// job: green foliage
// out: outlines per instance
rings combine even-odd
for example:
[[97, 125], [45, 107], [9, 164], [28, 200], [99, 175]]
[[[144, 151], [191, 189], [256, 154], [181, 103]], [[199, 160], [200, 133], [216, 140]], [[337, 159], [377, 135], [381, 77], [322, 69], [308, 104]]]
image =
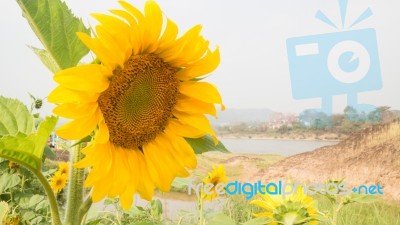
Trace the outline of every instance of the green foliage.
[[17, 100], [5, 98], [0, 96], [0, 113], [1, 117], [0, 122], [2, 130], [0, 137], [0, 157], [4, 158], [9, 160], [0, 159], [0, 201], [6, 201], [10, 209], [6, 219], [6, 224], [50, 224], [51, 221], [48, 201], [45, 197], [43, 189], [38, 180], [32, 174], [29, 170], [40, 173], [41, 171], [48, 176], [51, 176], [50, 169], [41, 165], [45, 157], [51, 155], [51, 150], [46, 150], [47, 154], [43, 155], [50, 134], [53, 130], [57, 122], [57, 118], [52, 116], [44, 119], [35, 118], [23, 104]]
[[214, 141], [211, 136], [207, 135], [200, 138], [185, 138], [187, 142], [191, 145], [194, 150], [196, 154], [199, 154], [210, 151], [216, 151], [225, 152], [225, 153], [229, 152], [224, 145], [220, 141], [216, 144], [215, 145]]
[[255, 218], [248, 221], [242, 224], [245, 225], [264, 225], [272, 221], [269, 218], [265, 217], [261, 217], [259, 218]]
[[77, 65], [81, 58], [87, 54], [89, 50], [79, 39], [76, 35], [76, 32], [83, 32], [89, 34], [90, 30], [86, 28], [80, 19], [76, 18], [63, 1], [59, 0], [17, 0], [23, 12], [24, 17], [27, 19], [32, 29], [43, 45], [46, 49], [40, 49], [32, 47], [33, 51], [37, 54], [42, 61], [52, 72], [56, 72], [61, 69], [72, 67]]
[[[351, 204], [348, 204], [340, 209], [337, 216], [336, 225], [396, 225], [400, 225], [400, 205], [397, 203], [389, 203], [381, 201], [371, 203], [367, 204], [359, 203], [355, 202]], [[318, 201], [318, 208], [322, 211], [327, 213], [328, 218], [318, 224], [320, 225], [331, 225], [332, 223], [330, 220], [333, 216], [328, 212], [332, 212], [334, 205], [327, 198], [319, 196], [317, 197]]]
[[156, 200], [151, 201], [149, 207], [144, 208], [137, 206], [132, 206], [130, 210], [124, 211], [120, 206], [119, 199], [113, 199], [109, 198], [104, 201], [104, 210], [98, 211], [96, 208], [92, 207], [88, 214], [87, 221], [86, 225], [160, 225], [165, 224], [162, 216], [163, 210], [161, 201], [156, 199]]
[[34, 118], [23, 104], [17, 100], [5, 98], [0, 96], [0, 107], [1, 121], [0, 125], [4, 128], [1, 136], [0, 137], [0, 156], [20, 163], [29, 168], [36, 170], [40, 170], [44, 149], [50, 134], [53, 130], [57, 122], [57, 118], [53, 116], [51, 117], [47, 117], [39, 126], [36, 132], [34, 132]]
[[[259, 213], [261, 209], [255, 205], [249, 204], [249, 200], [247, 200], [245, 195], [232, 195], [234, 196], [229, 196], [227, 203], [223, 210], [224, 214], [230, 215], [231, 218], [238, 223], [244, 223], [249, 221], [253, 218], [253, 214], [255, 213]], [[257, 221], [259, 220], [254, 220]]]
[[[9, 209], [5, 216], [6, 220], [6, 224], [35, 224], [50, 225], [51, 221], [50, 217], [49, 204], [42, 187], [36, 178], [30, 171], [16, 163], [8, 160], [0, 160], [0, 201], [6, 202]], [[46, 165], [41, 169], [46, 173], [48, 178], [55, 171], [53, 168]], [[66, 201], [60, 196], [59, 200], [61, 204]], [[2, 204], [0, 203], [0, 215], [2, 210], [1, 211]]]
[[15, 99], [6, 98], [0, 95], [0, 137], [7, 135], [15, 136], [19, 133], [25, 134], [29, 134], [33, 132], [34, 128], [34, 120], [32, 116], [29, 111], [24, 104], [19, 101]]
[[10, 189], [18, 185], [21, 181], [20, 177], [19, 176], [15, 174], [11, 174], [5, 173], [0, 178], [0, 193], [2, 193], [9, 189]]
[[0, 222], [1, 222], [5, 219], [9, 209], [9, 207], [7, 203], [3, 201], [1, 201], [0, 204]]
[[212, 225], [236, 225], [235, 221], [234, 221], [228, 216], [221, 212], [217, 212], [217, 213], [208, 214], [206, 218], [207, 224]]
[[36, 133], [33, 133], [28, 135], [20, 133], [15, 136], [3, 136], [0, 140], [0, 156], [17, 162], [32, 169], [36, 170], [40, 170], [41, 166], [42, 158], [45, 146], [47, 142], [48, 137], [52, 131], [57, 121], [57, 117], [47, 117], [45, 121], [41, 123]]

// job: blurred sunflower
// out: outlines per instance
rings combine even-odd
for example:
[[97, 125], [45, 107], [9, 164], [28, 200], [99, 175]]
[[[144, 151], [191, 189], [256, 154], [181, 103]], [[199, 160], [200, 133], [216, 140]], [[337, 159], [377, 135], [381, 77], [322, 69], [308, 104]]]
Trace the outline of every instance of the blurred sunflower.
[[202, 190], [202, 197], [206, 200], [212, 200], [219, 196], [218, 191], [219, 192], [224, 191], [218, 189], [217, 193], [217, 185], [220, 184], [226, 184], [227, 180], [225, 169], [223, 165], [219, 165], [217, 166], [212, 166], [213, 170], [209, 172], [207, 177], [203, 179], [203, 181], [204, 185], [211, 184], [212, 184], [212, 188], [210, 190], [211, 195], [204, 192], [204, 187]]
[[143, 13], [125, 1], [119, 2], [123, 9], [109, 11], [114, 15], [92, 14], [100, 23], [95, 29], [97, 34], [94, 38], [82, 33], [77, 34], [83, 42], [98, 57], [99, 64], [82, 65], [61, 71], [54, 76], [54, 80], [60, 84], [48, 97], [49, 101], [59, 104], [53, 111], [60, 116], [70, 118], [71, 122], [59, 128], [57, 134], [65, 139], [76, 140], [89, 135], [93, 130], [97, 131], [94, 141], [81, 151], [87, 156], [75, 166], [80, 168], [92, 167], [84, 186], [93, 187], [92, 198], [95, 203], [106, 196], [114, 197], [119, 196], [124, 209], [131, 207], [134, 193], [138, 192], [142, 198], [150, 200], [156, 187], [163, 191], [169, 191], [173, 179], [177, 176], [188, 176], [187, 168], [195, 168], [197, 162], [192, 147], [185, 141], [185, 137], [198, 138], [209, 133], [217, 143], [213, 129], [204, 114], [216, 115], [215, 104], [223, 104], [216, 86], [198, 79], [216, 69], [220, 61], [219, 49], [212, 51], [209, 47], [209, 42], [200, 35], [201, 26], [197, 25], [178, 38], [178, 28], [173, 21], [165, 17], [157, 4], [151, 0], [146, 2]]
[[59, 162], [58, 168], [59, 166], [58, 172], [59, 170], [62, 174], [66, 174], [68, 178], [69, 172], [69, 163], [67, 162], [62, 162], [60, 164]]
[[317, 215], [318, 217], [317, 209], [315, 208], [313, 198], [305, 194], [300, 186], [295, 193], [288, 195], [283, 198], [282, 195], [268, 195], [270, 194], [260, 195], [262, 200], [254, 200], [250, 203], [259, 206], [267, 211], [255, 214], [253, 215], [256, 217], [265, 217], [270, 218], [272, 222], [268, 223], [268, 225], [276, 225], [280, 224], [287, 225], [318, 225]]
[[54, 192], [58, 193], [65, 187], [67, 180], [67, 175], [62, 173], [60, 171], [56, 171], [53, 176], [50, 180], [50, 185]]

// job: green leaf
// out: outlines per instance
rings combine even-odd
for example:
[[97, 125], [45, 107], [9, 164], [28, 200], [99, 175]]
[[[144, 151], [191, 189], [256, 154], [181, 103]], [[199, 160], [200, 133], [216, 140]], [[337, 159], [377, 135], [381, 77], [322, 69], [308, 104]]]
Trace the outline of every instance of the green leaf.
[[53, 73], [55, 73], [61, 70], [58, 64], [47, 50], [36, 48], [32, 46], [27, 46], [30, 47], [33, 51], [39, 58], [46, 67]]
[[3, 136], [0, 140], [0, 156], [14, 161], [28, 167], [32, 169], [39, 170], [41, 169], [41, 160], [43, 155], [44, 147], [47, 143], [48, 138], [50, 134], [54, 128], [57, 122], [57, 118], [53, 116], [46, 118], [39, 126], [37, 132], [28, 135], [19, 133], [15, 136]]
[[[82, 32], [90, 34], [90, 30], [84, 26], [83, 22], [73, 15], [73, 14], [64, 2], [60, 0], [17, 0], [17, 1], [23, 12], [23, 16], [27, 19], [32, 29], [45, 48], [45, 50], [34, 50], [45, 64], [52, 72], [59, 68], [64, 69], [75, 66], [77, 65], [81, 58], [87, 54], [89, 50], [79, 39], [76, 34], [76, 32]], [[54, 67], [55, 63], [58, 67]]]
[[35, 218], [36, 214], [32, 211], [28, 211], [24, 213], [22, 217], [22, 221], [30, 222], [31, 220]]
[[191, 145], [194, 150], [196, 154], [199, 154], [210, 151], [218, 151], [227, 153], [229, 152], [222, 143], [220, 140], [216, 146], [211, 136], [207, 135], [200, 138], [185, 138], [187, 142]]
[[0, 193], [2, 193], [9, 189], [10, 189], [18, 185], [21, 181], [20, 177], [18, 175], [14, 174], [12, 174], [4, 173], [0, 178]]
[[380, 197], [375, 195], [357, 194], [352, 194], [349, 198], [347, 203], [351, 203], [355, 202], [360, 203], [372, 203], [378, 201]]
[[56, 154], [47, 144], [44, 148], [44, 155], [46, 158], [55, 159], [57, 155]]
[[6, 98], [0, 95], [0, 137], [5, 135], [9, 135], [13, 136], [20, 132], [20, 133], [29, 134], [33, 132], [34, 128], [34, 119], [25, 105], [19, 101], [15, 99]]
[[171, 185], [173, 185], [171, 186], [177, 189], [182, 189], [187, 187], [189, 183], [192, 178], [189, 177], [185, 178], [180, 177], [176, 177], [173, 181]]
[[145, 221], [143, 222], [134, 222], [129, 225], [156, 225], [160, 224], [157, 222]]
[[19, 207], [23, 209], [27, 209], [31, 208], [29, 206], [30, 199], [32, 195], [31, 193], [26, 193], [20, 192], [15, 194], [14, 195], [14, 201], [17, 202]]
[[248, 221], [242, 224], [243, 225], [262, 225], [267, 224], [272, 222], [271, 219], [270, 219], [266, 217], [258, 217], [260, 218], [255, 218]]
[[212, 225], [236, 225], [236, 223], [228, 216], [222, 213], [215, 213], [217, 214], [213, 214], [210, 218], [208, 218], [207, 224]]
[[43, 217], [42, 216], [38, 216], [36, 217], [29, 222], [32, 224], [40, 224], [40, 223], [43, 219]]
[[8, 212], [9, 208], [8, 204], [6, 202], [2, 201], [0, 203], [0, 222], [4, 220]]
[[47, 209], [49, 206], [49, 204], [47, 200], [44, 200], [40, 202], [36, 205], [35, 210], [35, 211], [39, 211], [43, 209]]
[[73, 144], [70, 148], [74, 147], [81, 144], [91, 142], [92, 138], [92, 137], [93, 136], [89, 135], [85, 137]]
[[41, 195], [36, 194], [32, 196], [29, 201], [29, 206], [30, 208], [35, 206], [43, 200], [44, 200], [45, 197]]
[[159, 218], [162, 214], [163, 213], [162, 204], [160, 200], [159, 199], [155, 199], [151, 201], [151, 215], [156, 217]]

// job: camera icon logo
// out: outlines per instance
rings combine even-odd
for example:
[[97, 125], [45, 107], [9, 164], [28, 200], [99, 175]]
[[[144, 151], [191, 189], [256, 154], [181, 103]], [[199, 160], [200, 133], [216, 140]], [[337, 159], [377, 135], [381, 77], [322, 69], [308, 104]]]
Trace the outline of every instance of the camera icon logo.
[[379, 90], [382, 86], [381, 74], [375, 29], [366, 29], [350, 31], [294, 38], [287, 39], [287, 47], [293, 97], [296, 99], [302, 99], [322, 97], [327, 97], [342, 94], [349, 94], [368, 91]]
[[[374, 91], [382, 88], [382, 79], [376, 32], [374, 28], [366, 29], [354, 30], [323, 34], [291, 38], [286, 41], [292, 90], [292, 95], [296, 99], [322, 98], [322, 106], [320, 111], [329, 116], [332, 114], [332, 97], [336, 95], [347, 94], [347, 105], [352, 107], [357, 111], [361, 113], [371, 113], [377, 108], [373, 106], [365, 104], [358, 104], [357, 94], [361, 92]], [[319, 11], [317, 14], [317, 18], [322, 20], [329, 25], [334, 26], [332, 22]], [[359, 18], [359, 22], [373, 14], [369, 9]]]

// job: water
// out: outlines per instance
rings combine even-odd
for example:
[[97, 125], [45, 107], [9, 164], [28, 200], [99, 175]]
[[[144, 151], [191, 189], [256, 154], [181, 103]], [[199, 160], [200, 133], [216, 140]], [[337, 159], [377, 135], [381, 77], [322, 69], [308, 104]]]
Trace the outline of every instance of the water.
[[324, 146], [333, 145], [339, 142], [337, 141], [330, 141], [308, 140], [287, 140], [265, 139], [232, 139], [220, 138], [222, 142], [229, 151], [233, 153], [248, 154], [277, 154], [286, 156], [290, 156], [301, 153], [314, 150], [315, 149]]

